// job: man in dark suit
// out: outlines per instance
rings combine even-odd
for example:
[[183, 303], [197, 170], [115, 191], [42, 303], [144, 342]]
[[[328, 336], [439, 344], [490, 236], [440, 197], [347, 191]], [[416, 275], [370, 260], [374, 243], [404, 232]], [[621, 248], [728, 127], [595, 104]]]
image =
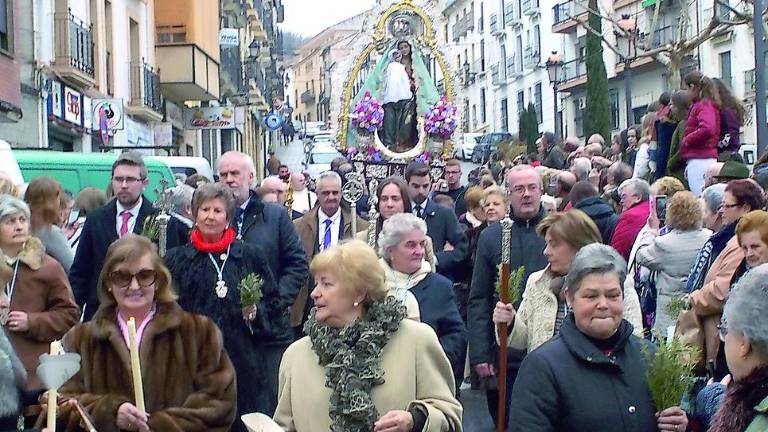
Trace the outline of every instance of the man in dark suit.
[[[317, 204], [302, 217], [294, 221], [299, 237], [309, 261], [316, 255], [329, 247], [337, 245], [341, 240], [354, 238], [350, 209], [341, 207], [342, 191], [342, 180], [338, 173], [331, 171], [326, 171], [319, 176], [316, 184]], [[307, 312], [312, 306], [309, 294], [314, 287], [314, 281], [310, 274], [291, 308], [291, 323], [297, 338], [303, 337], [303, 324], [307, 317]], [[364, 231], [368, 228], [368, 222], [357, 216], [357, 232]]]
[[[237, 207], [232, 223], [238, 235], [243, 241], [262, 250], [277, 281], [280, 294], [280, 303], [285, 313], [285, 319], [272, 323], [274, 339], [266, 342], [265, 363], [267, 381], [266, 388], [258, 391], [266, 391], [271, 401], [273, 412], [277, 402], [278, 376], [279, 366], [283, 353], [294, 339], [288, 320], [289, 311], [306, 279], [308, 268], [306, 257], [295, 228], [285, 208], [274, 204], [265, 203], [249, 189], [254, 184], [255, 170], [252, 158], [242, 152], [230, 151], [221, 156], [218, 161], [219, 182], [227, 186], [234, 194]], [[274, 413], [268, 412], [270, 416]]]
[[436, 204], [429, 198], [431, 186], [429, 165], [421, 163], [413, 163], [406, 170], [405, 176], [412, 205], [413, 214], [425, 220], [427, 225], [428, 235], [432, 240], [437, 264], [437, 271], [452, 280], [454, 273], [462, 263], [468, 253], [468, 242], [455, 214], [451, 210]]
[[[89, 321], [98, 309], [97, 283], [109, 246], [115, 241], [130, 233], [140, 234], [146, 218], [156, 213], [151, 202], [142, 196], [148, 182], [146, 167], [140, 154], [133, 152], [124, 153], [113, 163], [111, 187], [115, 198], [102, 207], [88, 214], [70, 272], [69, 279], [76, 301], [81, 308], [83, 321]], [[188, 242], [184, 226], [172, 218], [168, 226], [168, 248]]]

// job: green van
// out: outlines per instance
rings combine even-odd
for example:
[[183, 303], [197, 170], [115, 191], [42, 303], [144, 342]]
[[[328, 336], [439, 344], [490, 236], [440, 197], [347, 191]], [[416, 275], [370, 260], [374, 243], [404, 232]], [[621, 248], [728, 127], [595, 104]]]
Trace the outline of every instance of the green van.
[[[76, 196], [83, 188], [90, 187], [106, 190], [111, 181], [111, 172], [112, 166], [118, 155], [111, 153], [81, 153], [46, 151], [12, 150], [25, 181], [25, 183], [38, 176], [49, 176], [54, 178], [61, 184], [63, 189], [70, 191]], [[164, 178], [168, 181], [168, 187], [176, 185], [172, 170], [164, 163], [147, 156], [144, 160], [147, 167], [149, 181], [145, 194], [149, 200], [154, 201], [156, 197], [155, 189], [160, 190], [160, 180]]]

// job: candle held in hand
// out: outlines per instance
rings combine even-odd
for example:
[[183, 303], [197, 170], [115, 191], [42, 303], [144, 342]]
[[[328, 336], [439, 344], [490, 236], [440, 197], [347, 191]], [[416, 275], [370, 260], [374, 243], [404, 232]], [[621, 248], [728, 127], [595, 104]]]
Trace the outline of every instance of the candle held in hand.
[[136, 408], [142, 412], [146, 412], [144, 400], [142, 378], [139, 357], [139, 350], [136, 329], [136, 325], [134, 317], [130, 317], [127, 323], [129, 338], [129, 343], [131, 366], [135, 396]]

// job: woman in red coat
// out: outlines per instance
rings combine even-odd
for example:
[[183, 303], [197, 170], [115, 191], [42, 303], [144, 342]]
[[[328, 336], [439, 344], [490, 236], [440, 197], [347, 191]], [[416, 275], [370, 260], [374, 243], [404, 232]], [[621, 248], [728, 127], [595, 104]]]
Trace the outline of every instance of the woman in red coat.
[[697, 196], [701, 194], [705, 183], [704, 175], [711, 166], [716, 163], [718, 154], [717, 147], [720, 135], [719, 93], [715, 84], [711, 78], [704, 76], [700, 71], [694, 71], [689, 73], [683, 78], [689, 95], [693, 101], [688, 117], [683, 137], [681, 141], [681, 157], [686, 163], [686, 176], [691, 191]]

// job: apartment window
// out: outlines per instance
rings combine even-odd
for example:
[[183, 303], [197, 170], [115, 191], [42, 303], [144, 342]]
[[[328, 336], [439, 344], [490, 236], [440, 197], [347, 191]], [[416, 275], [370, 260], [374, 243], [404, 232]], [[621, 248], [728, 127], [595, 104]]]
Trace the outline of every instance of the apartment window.
[[522, 90], [517, 92], [517, 103], [518, 111], [521, 112], [525, 109], [526, 109], [525, 102], [524, 93]]
[[186, 43], [186, 29], [185, 25], [168, 25], [166, 26], [157, 26], [156, 29], [157, 40], [159, 44]]
[[481, 121], [484, 125], [487, 121], [486, 97], [486, 92], [485, 88], [481, 88], [480, 93], [481, 91], [480, 97]]
[[485, 49], [484, 40], [480, 40], [480, 69], [481, 71], [485, 71]]
[[720, 78], [727, 86], [732, 88], [732, 83], [731, 60], [731, 55], [730, 50], [719, 54], [720, 72]]
[[477, 107], [474, 103], [472, 106], [471, 118], [472, 124], [472, 128], [475, 129], [477, 125]]
[[522, 71], [523, 69], [523, 51], [522, 36], [518, 35], [516, 39], [516, 68], [518, 72]]
[[611, 124], [612, 130], [619, 130], [619, 119], [620, 115], [619, 108], [619, 93], [617, 89], [609, 89], [609, 100], [611, 120]]
[[541, 42], [540, 27], [537, 23], [534, 27], [534, 50], [536, 54], [534, 54], [538, 57], [540, 57], [541, 53]]
[[508, 101], [505, 97], [501, 102], [501, 131], [505, 132], [509, 130], [508, 127]]
[[480, 9], [479, 7], [480, 12], [478, 22], [478, 30], [481, 35], [484, 31], [484, 4], [480, 2]]
[[506, 78], [507, 62], [506, 57], [507, 59], [506, 52], [506, 47], [504, 44], [500, 45], [500, 62], [499, 71], [500, 77], [507, 79]]
[[540, 82], [535, 84], [534, 89], [534, 101], [537, 117], [538, 124], [543, 124], [543, 115], [542, 86]]
[[574, 102], [574, 110], [575, 114], [574, 118], [575, 130], [577, 136], [581, 138], [584, 134], [583, 129], [583, 101], [577, 98]]
[[0, 0], [0, 52], [12, 53], [13, 49], [13, 24], [12, 19], [13, 15], [12, 4], [12, 0]]

